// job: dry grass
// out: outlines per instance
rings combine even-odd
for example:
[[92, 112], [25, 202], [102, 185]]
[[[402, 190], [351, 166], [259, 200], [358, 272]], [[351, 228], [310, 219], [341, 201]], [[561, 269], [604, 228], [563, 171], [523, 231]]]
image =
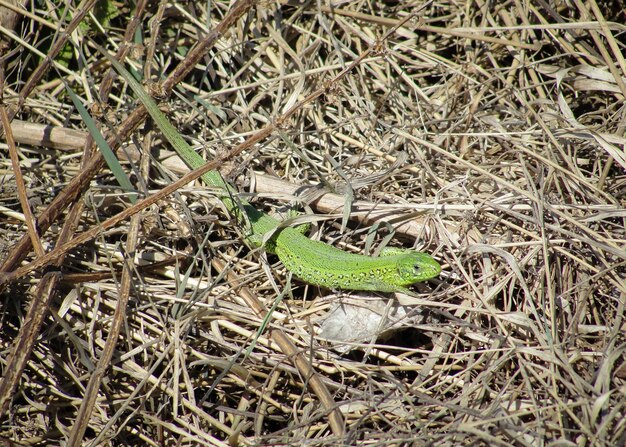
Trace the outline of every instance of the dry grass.
[[[67, 28], [74, 14], [49, 4], [18, 21], [4, 44], [4, 102], [17, 120], [54, 126], [54, 143], [13, 122], [24, 186], [17, 183], [5, 139], [2, 144], [0, 222], [3, 273], [22, 267], [19, 277], [3, 275], [0, 334], [2, 346], [2, 445], [233, 445], [544, 445], [613, 446], [626, 444], [626, 321], [626, 198], [624, 12], [620, 2], [401, 2], [338, 2], [333, 10], [318, 4], [239, 3], [243, 17], [227, 21], [228, 3], [191, 2], [151, 4], [133, 24], [131, 11], [119, 5], [104, 34], [95, 27], [77, 27], [52, 70], [30, 48], [50, 53], [56, 29]], [[151, 198], [175, 179], [166, 158], [172, 153], [149, 126], [133, 131], [145, 118], [120, 78], [106, 92], [107, 67], [92, 42], [114, 51], [123, 44], [146, 79], [165, 79], [179, 63], [190, 68], [182, 81], [173, 77], [163, 85], [176, 89], [165, 101], [171, 121], [209, 158], [232, 155], [232, 149], [268, 128], [269, 135], [221, 168], [244, 190], [262, 191], [256, 204], [267, 209], [291, 196], [286, 186], [272, 187], [251, 169], [300, 185], [324, 182], [346, 198], [351, 194], [367, 207], [394, 211], [393, 227], [408, 221], [391, 243], [431, 252], [445, 267], [440, 278], [416, 288], [420, 298], [396, 308], [398, 298], [353, 293], [335, 294], [291, 280], [275, 257], [248, 250], [210, 192], [191, 183], [142, 210], [131, 205], [107, 167], [80, 183], [86, 127], [63, 86], [66, 81], [85, 103], [113, 146], [123, 143], [118, 155], [137, 190]], [[336, 304], [381, 303], [384, 312], [398, 316], [394, 324], [379, 322], [376, 335], [340, 343], [323, 340], [318, 333]], [[342, 209], [335, 209], [335, 219], [321, 221], [313, 235], [345, 249], [363, 252], [385, 242], [390, 228], [355, 215], [342, 229]], [[60, 209], [40, 236], [25, 225], [28, 206], [38, 216], [53, 203]], [[53, 260], [40, 256], [96, 225], [95, 237]], [[197, 61], [190, 61], [190, 48], [220, 23], [225, 33]], [[96, 227], [124, 210], [134, 216], [108, 228]], [[287, 118], [284, 112], [315, 91], [321, 92]], [[70, 186], [81, 197], [77, 204], [61, 201]], [[17, 246], [17, 240], [30, 234], [36, 245]], [[28, 270], [37, 257], [48, 270]], [[41, 67], [32, 87], [24, 83]], [[264, 312], [271, 310], [268, 327], [263, 326]], [[388, 172], [396, 157], [407, 158]]]

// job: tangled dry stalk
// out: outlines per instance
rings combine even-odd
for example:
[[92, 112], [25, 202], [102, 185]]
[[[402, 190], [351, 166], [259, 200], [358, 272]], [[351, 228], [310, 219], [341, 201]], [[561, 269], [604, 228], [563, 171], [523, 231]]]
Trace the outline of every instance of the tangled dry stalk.
[[[1, 441], [7, 445], [372, 445], [624, 445], [626, 441], [626, 321], [626, 117], [625, 13], [620, 2], [519, 0], [514, 2], [256, 3], [137, 2], [136, 8], [89, 0], [78, 11], [51, 1], [26, 11], [3, 0], [0, 9], [11, 18], [2, 24], [2, 128], [0, 222], [2, 379], [0, 383]], [[347, 250], [372, 251], [387, 243], [429, 251], [445, 266], [441, 278], [416, 287], [419, 298], [335, 292], [308, 287], [289, 276], [274, 258], [246, 248], [209, 190], [186, 180], [165, 191], [180, 172], [171, 151], [145, 121], [145, 112], [119, 78], [112, 77], [94, 42], [125, 58], [149, 85], [183, 135], [266, 210], [296, 197], [312, 211], [332, 215], [319, 220], [312, 235]], [[65, 85], [78, 94], [121, 161], [142, 201], [132, 205], [86, 131], [87, 118], [74, 106]]]

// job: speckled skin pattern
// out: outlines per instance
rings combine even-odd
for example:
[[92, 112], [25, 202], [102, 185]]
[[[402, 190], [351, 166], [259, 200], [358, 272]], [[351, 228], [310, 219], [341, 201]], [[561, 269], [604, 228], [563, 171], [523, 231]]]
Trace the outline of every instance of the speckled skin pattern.
[[[440, 266], [429, 254], [398, 248], [384, 250], [379, 258], [345, 252], [327, 244], [309, 239], [297, 230], [288, 227], [281, 230], [264, 245], [268, 252], [277, 254], [287, 269], [305, 282], [331, 289], [341, 289], [389, 292], [406, 292], [406, 286], [436, 277], [441, 271]], [[244, 209], [253, 233], [262, 235], [273, 230], [279, 225], [278, 221], [246, 204]], [[253, 245], [258, 246], [257, 237], [248, 240]]]

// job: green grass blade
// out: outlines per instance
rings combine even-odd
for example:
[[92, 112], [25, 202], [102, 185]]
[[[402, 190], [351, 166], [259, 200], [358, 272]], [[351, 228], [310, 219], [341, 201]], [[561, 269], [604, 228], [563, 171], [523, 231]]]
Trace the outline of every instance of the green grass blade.
[[91, 135], [102, 154], [109, 168], [113, 174], [121, 188], [128, 193], [129, 200], [135, 204], [138, 195], [130, 180], [113, 151], [109, 146], [106, 140], [98, 128], [95, 122], [87, 110], [83, 105], [79, 98], [66, 83], [66, 89], [73, 103]]

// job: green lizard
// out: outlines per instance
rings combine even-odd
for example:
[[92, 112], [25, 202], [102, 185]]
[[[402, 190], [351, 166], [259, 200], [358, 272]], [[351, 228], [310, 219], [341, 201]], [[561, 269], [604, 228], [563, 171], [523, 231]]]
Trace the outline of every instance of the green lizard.
[[[345, 252], [322, 242], [311, 240], [296, 229], [289, 227], [278, 229], [280, 222], [267, 214], [258, 210], [245, 200], [234, 200], [236, 192], [217, 171], [209, 171], [201, 177], [206, 184], [218, 188], [220, 199], [239, 224], [248, 228], [247, 243], [253, 247], [263, 246], [267, 252], [276, 254], [288, 270], [307, 283], [334, 289], [364, 290], [386, 292], [408, 292], [406, 286], [436, 277], [441, 271], [440, 265], [428, 254], [412, 250], [393, 248], [384, 250], [379, 258]], [[124, 78], [143, 104], [163, 134], [190, 169], [197, 169], [206, 163], [186, 142], [160, 110], [152, 98], [132, 75], [117, 61], [103, 51], [118, 73]], [[263, 245], [264, 236], [270, 232], [275, 232]]]

